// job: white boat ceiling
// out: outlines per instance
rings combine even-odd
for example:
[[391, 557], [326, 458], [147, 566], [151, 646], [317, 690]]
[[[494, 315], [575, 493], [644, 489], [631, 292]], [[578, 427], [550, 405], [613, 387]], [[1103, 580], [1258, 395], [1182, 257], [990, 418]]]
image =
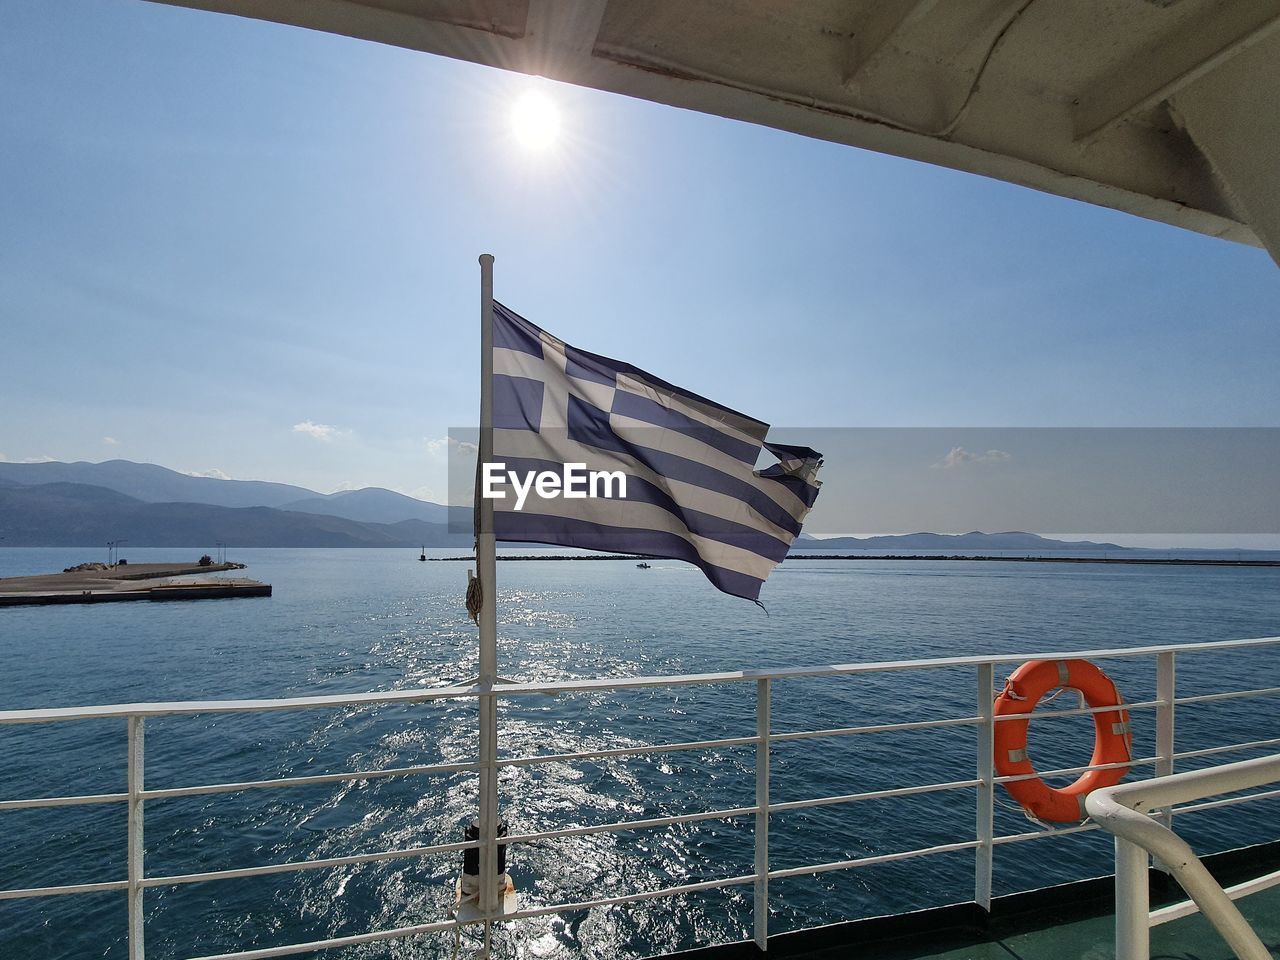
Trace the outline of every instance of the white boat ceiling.
[[705, 0], [157, 0], [320, 30], [538, 75], [985, 175], [1243, 243], [1264, 246], [1280, 260], [1280, 0]]

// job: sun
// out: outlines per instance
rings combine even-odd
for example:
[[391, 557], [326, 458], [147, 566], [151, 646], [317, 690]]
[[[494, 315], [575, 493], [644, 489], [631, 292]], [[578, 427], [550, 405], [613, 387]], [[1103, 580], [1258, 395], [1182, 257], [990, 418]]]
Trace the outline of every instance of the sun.
[[558, 107], [549, 97], [537, 90], [525, 90], [512, 105], [511, 116], [512, 130], [516, 140], [528, 149], [540, 151], [548, 149], [557, 141], [560, 128], [560, 115]]

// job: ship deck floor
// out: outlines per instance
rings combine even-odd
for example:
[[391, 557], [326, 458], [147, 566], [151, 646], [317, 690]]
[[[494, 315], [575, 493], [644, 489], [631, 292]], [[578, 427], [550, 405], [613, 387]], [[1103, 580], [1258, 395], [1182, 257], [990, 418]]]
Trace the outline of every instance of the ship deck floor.
[[[1101, 877], [996, 898], [989, 914], [970, 902], [783, 933], [770, 938], [767, 954], [748, 941], [704, 947], [668, 955], [669, 960], [842, 960], [855, 955], [859, 960], [1111, 960], [1115, 956], [1114, 878]], [[1162, 960], [1230, 960], [1235, 955], [1203, 915], [1195, 914], [1150, 929], [1150, 956]], [[1280, 868], [1280, 841], [1207, 856], [1203, 862], [1224, 887], [1254, 878]], [[1280, 885], [1235, 901], [1273, 957], [1280, 959]], [[1186, 900], [1185, 894], [1170, 877], [1154, 869], [1149, 872], [1152, 908]]]
[[[859, 951], [861, 960], [987, 960], [1108, 960], [1114, 956], [1114, 915], [1107, 914], [1034, 929], [1012, 932], [983, 939], [974, 937], [971, 942], [940, 945], [935, 949], [916, 943], [907, 948], [884, 943], [882, 951]], [[1203, 916], [1199, 914], [1169, 922], [1151, 930], [1150, 955], [1167, 960], [1233, 960], [1235, 955]], [[1236, 901], [1242, 912], [1274, 957], [1280, 958], [1280, 888], [1273, 888]], [[809, 960], [833, 960], [850, 956], [850, 948], [845, 946], [800, 955]]]

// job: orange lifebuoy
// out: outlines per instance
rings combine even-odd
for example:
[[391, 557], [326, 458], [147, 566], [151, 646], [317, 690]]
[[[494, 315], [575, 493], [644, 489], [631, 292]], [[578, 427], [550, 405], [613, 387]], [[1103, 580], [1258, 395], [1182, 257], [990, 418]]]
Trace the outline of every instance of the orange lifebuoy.
[[[1085, 659], [1029, 661], [1017, 669], [1009, 678], [993, 706], [996, 717], [1031, 713], [1046, 692], [1059, 687], [1079, 690], [1090, 708], [1116, 706], [1117, 710], [1094, 712], [1095, 745], [1089, 766], [1123, 763], [1127, 766], [1087, 771], [1068, 787], [1052, 789], [1039, 777], [1003, 783], [1006, 790], [1033, 816], [1042, 821], [1062, 823], [1078, 822], [1085, 819], [1084, 798], [1093, 790], [1116, 784], [1127, 774], [1132, 756], [1128, 711], [1123, 708], [1124, 701], [1114, 683], [1097, 667]], [[1027, 749], [1028, 719], [1003, 721], [994, 723], [995, 770], [998, 776], [1024, 775], [1036, 773]]]

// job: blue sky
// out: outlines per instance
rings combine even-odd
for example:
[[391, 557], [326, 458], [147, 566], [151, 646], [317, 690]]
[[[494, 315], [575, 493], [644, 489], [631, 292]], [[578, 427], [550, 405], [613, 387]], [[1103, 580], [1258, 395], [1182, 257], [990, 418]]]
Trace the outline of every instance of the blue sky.
[[[772, 423], [789, 426], [1280, 426], [1280, 275], [1266, 253], [993, 181], [720, 119], [344, 38], [130, 0], [6, 0], [0, 37], [0, 455], [9, 460], [133, 458], [189, 471], [299, 483], [322, 491], [372, 484], [440, 498], [446, 485], [440, 437], [475, 420], [478, 400], [478, 253], [496, 254], [498, 298], [574, 345], [620, 358]], [[560, 105], [564, 136], [550, 152], [530, 151], [512, 138], [510, 104], [533, 83]]]

